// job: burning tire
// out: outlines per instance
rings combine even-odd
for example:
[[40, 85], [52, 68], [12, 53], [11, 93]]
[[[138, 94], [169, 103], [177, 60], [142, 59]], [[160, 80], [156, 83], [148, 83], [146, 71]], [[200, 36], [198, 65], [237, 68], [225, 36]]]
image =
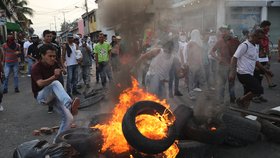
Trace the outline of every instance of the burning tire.
[[224, 123], [226, 127], [227, 135], [227, 139], [226, 137], [225, 143], [230, 145], [237, 146], [247, 145], [247, 144], [255, 142], [259, 139], [261, 135], [260, 130], [261, 130], [261, 126], [259, 122], [250, 120], [236, 115], [224, 113], [225, 114], [222, 114], [221, 118]]
[[[136, 103], [133, 106], [128, 109], [123, 119], [122, 124], [122, 129], [124, 136], [129, 144], [135, 149], [141, 152], [148, 154], [157, 154], [162, 152], [169, 148], [174, 142], [175, 140], [176, 135], [175, 130], [175, 126], [173, 125], [169, 126], [168, 129], [167, 135], [165, 138], [158, 140], [150, 139], [141, 134], [137, 127], [135, 122], [136, 120], [136, 116], [140, 115], [141, 114], [147, 114], [152, 115], [158, 112], [161, 116], [167, 109], [163, 106], [161, 104], [150, 101], [141, 101]], [[169, 117], [173, 116], [171, 112], [167, 110]]]
[[108, 122], [112, 115], [112, 113], [101, 113], [103, 114], [99, 114], [92, 117], [91, 122], [90, 122], [88, 127], [92, 127], [98, 124], [104, 124]]
[[[264, 119], [259, 118], [258, 120], [261, 124], [261, 132], [265, 135], [267, 139], [271, 141], [276, 143], [280, 143], [280, 122], [276, 122]], [[278, 111], [266, 110], [268, 111], [264, 111], [264, 113], [274, 116], [280, 117], [280, 115], [279, 111]]]
[[224, 142], [226, 134], [226, 129], [223, 123], [218, 120], [212, 120], [212, 121], [208, 123], [198, 124], [195, 118], [189, 120], [187, 124], [185, 126], [183, 134], [184, 134], [185, 138], [189, 140], [193, 140], [205, 143], [212, 144], [221, 144]]
[[82, 156], [87, 155], [91, 153], [96, 153], [101, 149], [103, 141], [102, 138], [101, 133], [100, 131], [96, 129], [84, 128], [77, 128], [75, 129], [71, 129], [61, 133], [62, 134], [59, 134], [55, 141], [55, 143], [65, 142], [69, 144], [79, 152]]
[[81, 102], [79, 108], [80, 109], [86, 108], [90, 106], [94, 105], [102, 100], [105, 96], [105, 94], [98, 94], [96, 95], [95, 95], [86, 99], [82, 101]]
[[200, 142], [187, 140], [181, 140], [183, 141], [179, 141], [178, 146], [179, 150], [180, 150], [176, 157], [177, 158], [211, 158], [213, 157], [213, 153], [211, 151], [210, 145], [205, 144]]

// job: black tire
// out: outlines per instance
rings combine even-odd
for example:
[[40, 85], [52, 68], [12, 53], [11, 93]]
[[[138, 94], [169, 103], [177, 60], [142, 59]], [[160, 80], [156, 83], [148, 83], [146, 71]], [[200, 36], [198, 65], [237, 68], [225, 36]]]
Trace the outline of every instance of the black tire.
[[109, 121], [112, 116], [112, 113], [103, 113], [101, 114], [100, 114], [93, 116], [90, 123], [88, 127], [92, 127], [98, 124], [105, 124]]
[[[223, 123], [217, 120], [212, 119], [211, 123], [198, 124], [194, 117], [185, 125], [184, 131], [183, 133], [187, 140], [193, 140], [205, 143], [218, 145], [219, 144], [223, 144], [227, 133], [226, 134], [226, 129]], [[213, 130], [214, 129], [211, 130], [214, 126], [217, 129]]]
[[191, 118], [192, 120], [193, 114], [193, 110], [191, 108], [184, 105], [179, 105], [176, 109], [175, 108], [174, 115], [176, 119], [174, 124], [176, 129], [176, 138], [179, 139], [185, 139], [183, 134], [181, 133], [183, 133], [183, 129], [184, 127]]
[[260, 129], [261, 131], [261, 126], [259, 122], [247, 119], [240, 116], [226, 113], [224, 113], [221, 115], [221, 119], [224, 123], [226, 128], [227, 136], [226, 140], [225, 141], [226, 144], [236, 146], [241, 146], [246, 145], [250, 143], [256, 142], [260, 137], [261, 136]]
[[88, 93], [84, 95], [85, 100], [86, 99], [99, 94], [103, 94], [107, 91], [105, 89], [101, 88], [97, 89], [93, 89]]
[[81, 109], [89, 107], [94, 105], [104, 99], [105, 95], [106, 94], [98, 94], [96, 95], [95, 95], [86, 99], [82, 101], [81, 101], [80, 105], [78, 109]]
[[[276, 122], [264, 119], [258, 118], [258, 120], [261, 124], [261, 131], [269, 141], [277, 143], [280, 143], [280, 122]], [[274, 116], [280, 117], [280, 115], [279, 111], [267, 110], [263, 112], [266, 114], [268, 114]]]
[[103, 142], [102, 138], [101, 133], [98, 129], [82, 128], [75, 128], [77, 129], [72, 129], [65, 131], [58, 135], [55, 141], [55, 143], [65, 142], [69, 144], [83, 156], [86, 155], [93, 153], [96, 153], [101, 149]]
[[177, 158], [212, 158], [213, 156], [213, 154], [210, 145], [205, 144], [200, 142], [187, 140], [180, 140], [178, 144], [179, 152], [176, 157]]
[[[140, 115], [141, 114], [155, 114], [156, 112], [160, 114], [163, 114], [167, 109], [163, 106], [161, 104], [150, 101], [142, 101], [135, 103], [133, 106], [128, 109], [123, 119], [122, 124], [122, 129], [124, 136], [129, 144], [136, 150], [140, 152], [142, 152], [146, 154], [157, 154], [162, 152], [169, 148], [174, 142], [175, 140], [176, 135], [175, 128], [174, 124], [168, 127], [168, 130], [167, 137], [160, 140], [153, 140], [143, 136], [137, 128], [135, 121], [136, 116]], [[170, 111], [168, 112], [170, 112], [169, 116], [174, 117]]]

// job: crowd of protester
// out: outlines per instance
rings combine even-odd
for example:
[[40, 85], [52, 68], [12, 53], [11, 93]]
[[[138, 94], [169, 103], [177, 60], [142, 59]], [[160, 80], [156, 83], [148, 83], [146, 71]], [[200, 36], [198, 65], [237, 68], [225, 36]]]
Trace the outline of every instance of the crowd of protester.
[[[268, 34], [271, 23], [268, 21], [263, 21], [259, 26], [249, 30], [242, 30], [243, 36], [238, 39], [233, 33], [230, 27], [226, 25], [220, 27], [216, 32], [212, 30], [205, 32], [201, 32], [197, 29], [193, 29], [189, 33], [185, 32], [181, 32], [177, 35], [170, 32], [163, 38], [150, 40], [150, 44], [142, 41], [143, 45], [139, 46], [140, 56], [138, 56], [134, 66], [137, 70], [136, 77], [145, 89], [161, 98], [187, 97], [191, 100], [197, 100], [197, 95], [203, 91], [208, 91], [215, 94], [216, 98], [222, 106], [227, 104], [225, 103], [236, 104], [242, 108], [248, 108], [251, 101], [258, 103], [269, 101], [263, 95], [262, 79], [265, 77], [269, 88], [273, 88], [277, 86], [273, 81], [273, 73], [269, 70], [271, 57], [269, 46], [269, 38]], [[106, 34], [99, 33], [97, 41], [92, 42], [90, 38], [79, 34], [75, 35], [71, 33], [67, 34], [66, 41], [62, 43], [58, 42], [55, 31], [45, 30], [41, 40], [38, 35], [33, 35], [24, 39], [23, 33], [19, 33], [16, 40], [14, 34], [9, 34], [6, 41], [1, 48], [1, 85], [0, 102], [1, 104], [3, 95], [9, 93], [8, 84], [11, 72], [13, 73], [14, 83], [14, 91], [19, 94], [19, 74], [26, 64], [27, 77], [31, 77], [32, 89], [34, 96], [38, 103], [49, 106], [48, 112], [52, 113], [54, 108], [61, 114], [62, 120], [58, 134], [70, 128], [70, 125], [73, 120], [73, 116], [77, 114], [77, 109], [80, 103], [79, 96], [82, 93], [78, 90], [83, 87], [87, 89], [92, 86], [92, 69], [96, 69], [95, 80], [96, 84], [100, 84], [104, 88], [110, 88], [110, 84], [114, 82], [114, 75], [121, 71], [121, 65], [120, 58], [122, 54], [121, 36], [116, 35], [112, 36], [112, 42], [108, 43]], [[236, 97], [235, 88], [236, 76], [244, 88], [244, 95], [240, 97]], [[278, 44], [279, 57], [278, 60], [280, 63], [280, 44]], [[0, 112], [5, 109], [0, 105]], [[230, 98], [226, 101], [226, 93]], [[168, 84], [168, 90], [164, 89]], [[184, 94], [180, 91], [188, 91]]]

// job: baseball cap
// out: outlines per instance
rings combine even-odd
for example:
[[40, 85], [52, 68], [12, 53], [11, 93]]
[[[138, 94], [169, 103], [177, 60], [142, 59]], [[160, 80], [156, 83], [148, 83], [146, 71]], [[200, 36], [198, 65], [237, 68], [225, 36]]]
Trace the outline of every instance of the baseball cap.
[[67, 36], [67, 38], [73, 38], [73, 36], [74, 38], [73, 33], [68, 33]]
[[121, 36], [116, 36], [116, 39], [121, 40], [122, 39]]
[[230, 26], [228, 25], [223, 25], [218, 29], [221, 30], [230, 30]]
[[39, 38], [39, 36], [35, 34], [34, 34], [30, 37], [33, 38]]

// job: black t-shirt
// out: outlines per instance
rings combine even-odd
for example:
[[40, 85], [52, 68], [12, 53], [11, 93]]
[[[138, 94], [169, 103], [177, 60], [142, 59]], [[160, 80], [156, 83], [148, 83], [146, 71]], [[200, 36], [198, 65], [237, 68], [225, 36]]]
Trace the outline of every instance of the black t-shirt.
[[58, 64], [51, 66], [45, 64], [40, 61], [40, 62], [34, 64], [34, 66], [32, 68], [31, 74], [31, 78], [32, 90], [35, 98], [37, 98], [38, 92], [44, 88], [45, 87], [39, 87], [36, 82], [41, 79], [43, 79], [44, 80], [49, 78], [54, 75], [54, 70], [57, 68], [59, 68]]
[[30, 55], [34, 58], [38, 60], [40, 59], [40, 53], [38, 47], [36, 46], [39, 46], [35, 44], [31, 44], [28, 48], [28, 50], [27, 54]]

